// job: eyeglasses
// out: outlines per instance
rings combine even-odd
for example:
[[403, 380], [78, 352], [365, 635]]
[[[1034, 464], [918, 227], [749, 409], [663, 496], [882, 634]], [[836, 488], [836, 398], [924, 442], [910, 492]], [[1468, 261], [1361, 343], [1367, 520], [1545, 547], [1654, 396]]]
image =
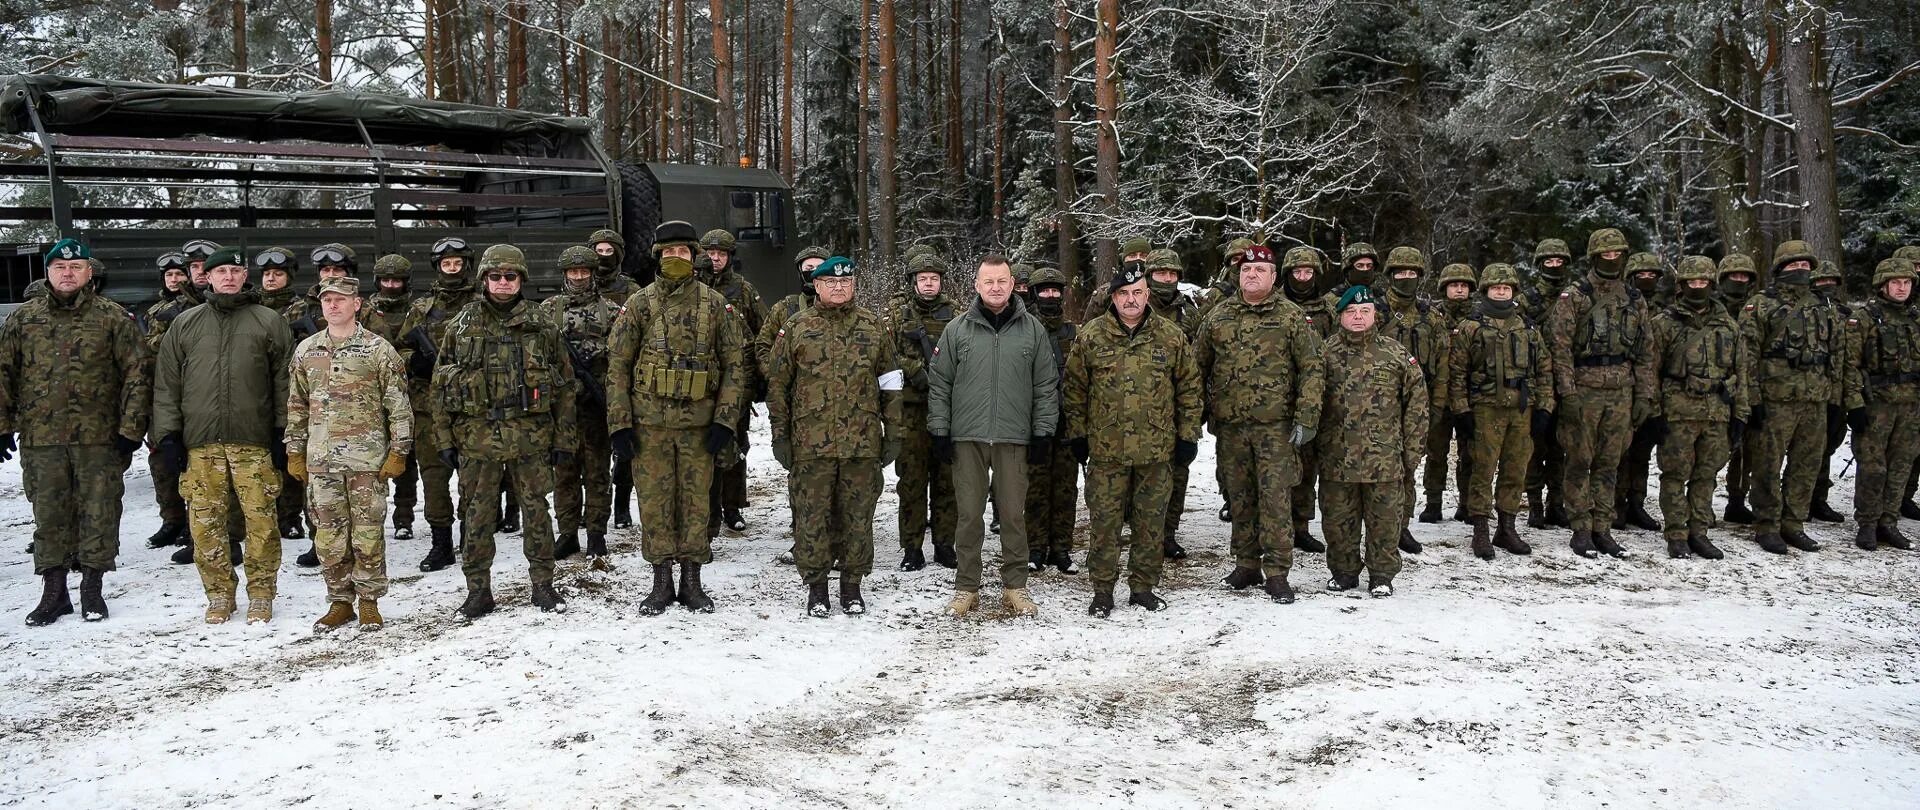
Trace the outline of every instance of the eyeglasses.
[[188, 258], [182, 252], [170, 252], [160, 256], [156, 261], [156, 267], [163, 270], [172, 269], [185, 269], [189, 264]]
[[182, 252], [188, 255], [209, 256], [222, 248], [219, 244], [208, 240], [192, 240], [183, 247]]
[[511, 272], [489, 272], [484, 275], [484, 279], [489, 282], [502, 282], [510, 280], [519, 280], [519, 274]]
[[276, 267], [285, 267], [291, 262], [292, 258], [286, 251], [277, 250], [269, 250], [258, 254], [255, 258], [255, 265], [261, 268]]
[[464, 239], [457, 237], [445, 237], [434, 243], [431, 254], [438, 255], [450, 252], [460, 252], [468, 250], [468, 244]]
[[317, 264], [344, 264], [347, 258], [346, 254], [340, 250], [330, 247], [316, 248], [311, 254], [310, 259]]

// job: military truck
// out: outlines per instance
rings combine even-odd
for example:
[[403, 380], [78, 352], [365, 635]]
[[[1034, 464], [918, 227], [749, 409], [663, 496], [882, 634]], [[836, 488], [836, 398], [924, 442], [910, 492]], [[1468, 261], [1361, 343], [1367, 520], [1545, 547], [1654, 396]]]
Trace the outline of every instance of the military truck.
[[442, 237], [461, 237], [478, 253], [490, 244], [511, 243], [526, 251], [535, 298], [560, 289], [557, 255], [599, 228], [613, 227], [626, 239], [624, 271], [644, 284], [654, 277], [651, 234], [662, 218], [688, 220], [701, 230], [722, 226], [737, 234], [739, 266], [770, 300], [798, 289], [792, 268], [794, 225], [791, 190], [775, 172], [759, 169], [613, 161], [594, 143], [592, 120], [352, 91], [278, 93], [253, 90], [20, 75], [0, 78], [0, 235], [0, 289], [0, 312], [18, 305], [31, 281], [43, 277], [42, 256], [53, 240], [80, 238], [108, 268], [105, 295], [140, 310], [160, 293], [156, 258], [194, 239], [208, 239], [252, 255], [269, 246], [288, 246], [301, 261], [293, 284], [301, 290], [317, 280], [307, 254], [318, 245], [339, 241], [356, 250], [364, 282], [377, 254], [400, 253], [413, 261], [414, 290], [431, 283], [430, 250]]

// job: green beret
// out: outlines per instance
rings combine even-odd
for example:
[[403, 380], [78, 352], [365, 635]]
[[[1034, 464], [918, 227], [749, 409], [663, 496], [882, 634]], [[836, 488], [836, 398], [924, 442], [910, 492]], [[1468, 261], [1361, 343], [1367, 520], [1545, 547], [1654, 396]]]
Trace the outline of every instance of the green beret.
[[74, 238], [68, 237], [60, 240], [53, 244], [44, 257], [45, 263], [49, 264], [57, 260], [91, 259], [90, 249], [83, 243]]
[[840, 256], [833, 256], [826, 260], [812, 271], [810, 275], [811, 280], [826, 277], [850, 277], [855, 275], [856, 267], [851, 259]]
[[247, 267], [247, 263], [240, 250], [236, 248], [220, 248], [209, 255], [205, 261], [204, 268], [209, 270], [226, 265], [236, 265], [243, 268]]
[[1369, 287], [1362, 285], [1353, 285], [1341, 296], [1335, 308], [1337, 312], [1343, 312], [1351, 306], [1362, 304], [1375, 304], [1375, 299]]

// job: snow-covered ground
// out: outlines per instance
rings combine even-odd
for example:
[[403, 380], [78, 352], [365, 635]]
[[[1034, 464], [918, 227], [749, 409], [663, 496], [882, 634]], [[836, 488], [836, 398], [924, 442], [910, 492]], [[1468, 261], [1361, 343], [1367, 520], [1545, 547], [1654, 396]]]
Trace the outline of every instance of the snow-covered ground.
[[[16, 463], [0, 470], [0, 807], [987, 807], [1036, 806], [1197, 807], [1913, 808], [1920, 805], [1920, 555], [1854, 550], [1847, 526], [1814, 525], [1823, 552], [1777, 559], [1734, 532], [1715, 531], [1729, 559], [1669, 561], [1654, 534], [1619, 532], [1634, 558], [1591, 561], [1572, 556], [1561, 532], [1526, 532], [1537, 554], [1484, 564], [1467, 553], [1465, 525], [1414, 526], [1428, 552], [1411, 558], [1388, 601], [1326, 594], [1324, 558], [1303, 553], [1291, 578], [1303, 599], [1289, 607], [1215, 585], [1228, 565], [1208, 442], [1195, 469], [1182, 536], [1193, 557], [1167, 568], [1164, 614], [1123, 607], [1110, 621], [1086, 618], [1087, 576], [1037, 575], [1038, 620], [1006, 619], [990, 586], [987, 617], [959, 622], [939, 617], [953, 580], [945, 568], [899, 574], [892, 493], [882, 499], [867, 617], [808, 619], [795, 571], [770, 561], [787, 543], [784, 486], [761, 435], [754, 452], [749, 531], [721, 539], [707, 580], [721, 607], [715, 615], [641, 618], [635, 608], [649, 581], [632, 532], [615, 532], [616, 571], [591, 573], [580, 559], [561, 564], [570, 613], [546, 616], [528, 606], [517, 540], [503, 540], [496, 570], [503, 610], [470, 625], [451, 616], [464, 591], [458, 569], [418, 574], [425, 537], [392, 545], [385, 631], [312, 636], [324, 595], [318, 573], [291, 564], [306, 543], [287, 543], [274, 624], [205, 626], [196, 574], [143, 545], [156, 523], [143, 462], [130, 473], [120, 570], [108, 578], [111, 620], [28, 629], [21, 620], [39, 594], [24, 547], [32, 530]], [[1850, 500], [1851, 478], [1837, 486], [1835, 504]]]

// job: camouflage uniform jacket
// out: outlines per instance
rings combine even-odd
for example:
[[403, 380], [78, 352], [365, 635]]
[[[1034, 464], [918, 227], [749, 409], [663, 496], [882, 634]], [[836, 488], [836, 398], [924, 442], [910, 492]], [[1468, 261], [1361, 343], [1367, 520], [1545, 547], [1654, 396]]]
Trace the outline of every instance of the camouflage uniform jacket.
[[18, 433], [19, 446], [107, 445], [115, 435], [135, 441], [146, 434], [150, 403], [146, 352], [135, 326], [122, 308], [83, 287], [66, 303], [50, 295], [28, 301], [0, 322], [0, 433]]
[[1415, 360], [1401, 344], [1372, 330], [1355, 336], [1344, 331], [1322, 345], [1326, 382], [1320, 434], [1315, 440], [1320, 448], [1320, 474], [1329, 480], [1345, 482], [1397, 482], [1409, 479], [1423, 455], [1429, 420], [1426, 384]]
[[[1056, 386], [1064, 385], [1066, 362], [1078, 335], [1078, 327], [1073, 323], [1066, 320], [1064, 314], [1051, 316], [1035, 314], [1047, 332], [1054, 352], [1056, 375]], [[1060, 403], [1060, 414], [1056, 421], [1055, 437], [1073, 436], [1065, 418], [1065, 405], [1062, 393], [1057, 390], [1055, 396], [1056, 401]]]
[[1259, 304], [1250, 304], [1236, 294], [1214, 307], [1196, 331], [1193, 343], [1197, 371], [1203, 382], [1209, 420], [1217, 433], [1221, 425], [1299, 425], [1318, 430], [1325, 374], [1321, 362], [1321, 338], [1300, 308], [1280, 295], [1271, 295]]
[[1651, 403], [1655, 395], [1655, 370], [1648, 351], [1647, 329], [1648, 315], [1644, 302], [1623, 282], [1588, 279], [1581, 280], [1564, 290], [1550, 310], [1547, 329], [1557, 396], [1565, 398], [1577, 389], [1610, 389], [1631, 388], [1634, 401]]
[[[731, 308], [733, 313], [743, 319], [739, 329], [742, 336], [758, 335], [768, 319], [769, 311], [755, 287], [738, 273], [731, 264], [728, 269], [707, 280], [711, 288], [720, 293]], [[748, 352], [743, 355], [745, 373], [743, 377], [744, 392], [749, 394], [764, 381], [764, 372], [755, 353]]]
[[1782, 286], [1750, 299], [1740, 318], [1748, 381], [1763, 402], [1793, 402], [1835, 404], [1847, 409], [1863, 405], [1857, 367], [1846, 354], [1846, 323], [1836, 308], [1822, 301], [1805, 287]]
[[1696, 310], [1678, 300], [1654, 317], [1650, 330], [1652, 359], [1659, 376], [1660, 404], [1656, 412], [1670, 421], [1699, 421], [1724, 422], [1731, 418], [1748, 419], [1750, 407], [1747, 379], [1741, 371], [1748, 366], [1737, 322], [1717, 301], [1708, 300], [1703, 308]]
[[1854, 310], [1853, 326], [1859, 354], [1859, 378], [1863, 384], [1865, 399], [1874, 403], [1893, 403], [1908, 404], [1920, 402], [1920, 317], [1916, 317], [1912, 298], [1906, 303], [1897, 303], [1878, 296]]
[[[450, 287], [441, 282], [433, 291], [414, 300], [399, 330], [402, 340], [416, 328], [423, 328], [436, 353], [444, 346], [447, 330], [453, 316], [468, 305], [484, 298], [468, 283]], [[432, 401], [430, 379], [410, 377], [409, 392], [417, 414], [425, 414], [429, 412]], [[413, 350], [402, 344], [395, 344], [404, 362], [409, 361]]]
[[608, 276], [602, 277], [596, 276], [595, 282], [597, 293], [615, 308], [623, 306], [626, 300], [641, 289], [640, 285], [624, 273], [615, 272]]
[[337, 342], [325, 328], [296, 346], [291, 362], [285, 440], [289, 454], [305, 453], [308, 470], [327, 473], [365, 473], [378, 471], [389, 453], [405, 456], [413, 448], [413, 411], [400, 358], [391, 345], [367, 328], [356, 325], [354, 334]]
[[609, 340], [615, 321], [622, 309], [623, 302], [610, 301], [596, 289], [582, 292], [563, 292], [540, 303], [543, 313], [559, 327], [569, 347], [589, 364], [588, 372], [604, 386], [608, 375], [608, 362]]
[[1391, 338], [1409, 350], [1417, 360], [1427, 385], [1429, 403], [1437, 408], [1448, 401], [1450, 339], [1452, 330], [1446, 317], [1434, 303], [1416, 298], [1405, 298], [1390, 290], [1385, 295], [1386, 313], [1378, 329], [1383, 336]]
[[551, 450], [573, 451], [578, 441], [575, 404], [576, 385], [566, 346], [558, 329], [529, 301], [517, 300], [507, 309], [486, 299], [469, 304], [448, 322], [445, 340], [438, 347], [438, 359], [432, 383], [432, 417], [436, 446], [457, 448], [464, 457], [497, 461], [546, 457]]
[[921, 302], [917, 297], [911, 297], [892, 312], [891, 325], [896, 342], [895, 355], [906, 381], [902, 394], [905, 402], [919, 404], [927, 403], [929, 383], [927, 368], [932, 359], [933, 352], [947, 323], [960, 313], [960, 305], [943, 293], [930, 302]]
[[360, 323], [379, 336], [398, 352], [404, 333], [402, 329], [410, 310], [410, 300], [404, 292], [392, 296], [380, 291], [365, 299], [361, 312]]
[[1139, 326], [1128, 330], [1111, 311], [1084, 325], [1067, 361], [1063, 395], [1068, 424], [1074, 428], [1074, 437], [1087, 439], [1092, 460], [1125, 466], [1168, 462], [1172, 457], [1176, 440], [1199, 441], [1203, 418], [1203, 385], [1190, 344], [1173, 321], [1148, 315]]
[[1197, 329], [1200, 315], [1200, 308], [1192, 298], [1182, 292], [1175, 295], [1172, 302], [1168, 304], [1162, 304], [1157, 296], [1149, 296], [1149, 306], [1152, 313], [1169, 320], [1179, 327], [1190, 339]]
[[168, 294], [163, 287], [160, 299], [148, 307], [141, 320], [141, 325], [145, 333], [144, 340], [149, 353], [149, 358], [167, 329], [178, 316], [201, 302], [191, 291], [191, 284], [182, 283], [182, 292]]
[[1544, 326], [1547, 322], [1552, 309], [1565, 285], [1555, 286], [1542, 279], [1532, 281], [1516, 291], [1515, 300], [1519, 305], [1522, 313], [1529, 322], [1537, 326]]
[[770, 367], [772, 348], [779, 331], [790, 319], [801, 311], [813, 306], [813, 298], [810, 294], [794, 293], [782, 299], [770, 308], [768, 317], [758, 333], [750, 336], [752, 343], [750, 350], [755, 354], [757, 364], [763, 368]]
[[773, 441], [789, 441], [795, 459], [878, 459], [885, 439], [900, 436], [902, 374], [895, 360], [892, 335], [877, 316], [865, 308], [850, 304], [838, 308], [808, 308], [788, 322], [775, 344], [769, 371], [768, 413]]
[[[610, 432], [638, 425], [671, 429], [705, 428], [709, 424], [737, 425], [744, 407], [748, 378], [742, 322], [721, 294], [691, 279], [673, 280], [659, 279], [631, 297], [614, 321], [609, 352], [608, 397], [608, 424]], [[673, 366], [699, 369], [706, 380], [704, 391], [696, 391], [688, 398], [663, 395], [654, 381], [656, 371]]]
[[1281, 286], [1285, 298], [1299, 308], [1321, 340], [1328, 338], [1337, 327], [1337, 321], [1333, 308], [1336, 302], [1324, 296], [1313, 296], [1302, 300], [1294, 296], [1282, 280]]
[[1444, 407], [1452, 414], [1468, 413], [1475, 405], [1554, 411], [1552, 361], [1543, 337], [1518, 310], [1502, 319], [1478, 310], [1459, 323], [1452, 332], [1446, 370], [1445, 400], [1430, 400], [1434, 408]]

